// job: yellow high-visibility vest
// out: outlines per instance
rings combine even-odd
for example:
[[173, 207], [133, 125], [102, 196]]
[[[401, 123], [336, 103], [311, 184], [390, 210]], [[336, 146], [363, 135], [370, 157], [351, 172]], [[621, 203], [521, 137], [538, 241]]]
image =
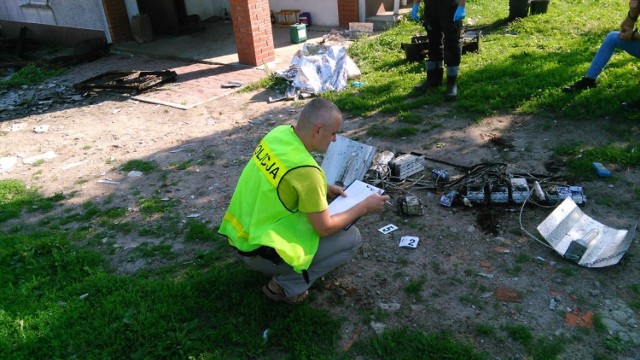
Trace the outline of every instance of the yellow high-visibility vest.
[[228, 209], [219, 228], [219, 233], [227, 236], [231, 245], [244, 252], [249, 252], [261, 246], [268, 246], [274, 248], [283, 260], [297, 272], [301, 272], [309, 267], [318, 247], [319, 236], [304, 213], [297, 210], [291, 211], [286, 208], [278, 195], [278, 187], [283, 178], [289, 171], [302, 167], [314, 167], [318, 169], [326, 183], [326, 177], [322, 169], [301, 142], [291, 126], [282, 125], [269, 132], [256, 147], [250, 160], [242, 172]]

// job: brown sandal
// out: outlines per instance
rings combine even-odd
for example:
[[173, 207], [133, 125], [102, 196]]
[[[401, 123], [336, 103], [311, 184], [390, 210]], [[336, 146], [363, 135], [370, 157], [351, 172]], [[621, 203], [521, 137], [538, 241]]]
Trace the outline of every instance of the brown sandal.
[[309, 295], [309, 291], [307, 290], [297, 295], [291, 297], [287, 297], [283, 290], [274, 280], [270, 280], [268, 284], [264, 285], [262, 288], [263, 293], [270, 299], [274, 301], [283, 302], [290, 304], [294, 304], [299, 303], [305, 300]]

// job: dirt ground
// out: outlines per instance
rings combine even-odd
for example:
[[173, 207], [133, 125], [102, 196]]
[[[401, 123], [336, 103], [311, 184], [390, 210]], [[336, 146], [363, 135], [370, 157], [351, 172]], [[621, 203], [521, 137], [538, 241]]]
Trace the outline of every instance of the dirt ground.
[[[526, 348], [509, 336], [506, 325], [523, 325], [548, 342], [561, 338], [566, 347], [562, 359], [587, 359], [602, 353], [608, 358], [640, 359], [639, 317], [637, 292], [640, 276], [640, 252], [636, 238], [618, 265], [597, 269], [580, 267], [531, 237], [523, 229], [542, 240], [535, 228], [550, 214], [554, 207], [508, 204], [469, 207], [456, 203], [450, 207], [440, 205], [441, 193], [405, 183], [388, 183], [387, 192], [395, 199], [411, 193], [422, 201], [423, 216], [405, 216], [390, 208], [357, 221], [365, 242], [353, 260], [313, 286], [311, 304], [345, 319], [340, 347], [348, 347], [353, 340], [369, 336], [386, 328], [403, 327], [428, 331], [446, 329], [499, 359], [527, 359]], [[305, 101], [268, 102], [271, 90], [230, 94], [185, 110], [111, 94], [86, 95], [74, 92], [71, 85], [83, 78], [73, 70], [43, 86], [0, 92], [0, 178], [19, 179], [48, 196], [61, 192], [70, 197], [56, 213], [62, 216], [69, 210], [89, 201], [104, 207], [124, 206], [132, 219], [140, 210], [139, 198], [158, 198], [178, 204], [172, 210], [181, 225], [191, 218], [213, 227], [220, 223], [240, 172], [258, 140], [275, 125], [295, 123]], [[562, 174], [564, 163], [549, 164], [552, 146], [579, 140], [597, 144], [616, 143], [616, 120], [571, 122], [547, 116], [500, 115], [477, 121], [460, 117], [447, 105], [441, 108], [424, 107], [418, 112], [427, 119], [417, 135], [396, 140], [368, 135], [365, 130], [373, 123], [396, 127], [396, 118], [381, 114], [364, 119], [345, 114], [344, 136], [396, 153], [418, 151], [430, 157], [420, 175], [429, 180], [431, 168], [446, 168], [452, 177], [461, 175], [460, 169], [446, 163], [468, 167], [485, 162], [505, 162], [509, 173]], [[615, 176], [570, 184], [583, 186], [588, 201], [581, 209], [593, 219], [616, 229], [632, 229], [640, 211], [633, 189], [640, 188], [639, 170], [608, 166]], [[108, 253], [117, 272], [129, 274], [168, 262], [188, 263], [203, 248], [199, 245], [161, 236], [143, 236], [133, 233], [111, 235], [96, 247], [112, 246]], [[137, 247], [144, 243], [169, 244], [176, 257], [169, 260], [131, 256]], [[119, 170], [128, 160], [154, 161], [163, 170], [139, 175]], [[400, 236], [419, 236], [417, 249], [399, 248]], [[399, 229], [384, 236], [377, 229], [392, 223]], [[594, 313], [598, 324], [605, 324], [605, 331], [594, 330]]]

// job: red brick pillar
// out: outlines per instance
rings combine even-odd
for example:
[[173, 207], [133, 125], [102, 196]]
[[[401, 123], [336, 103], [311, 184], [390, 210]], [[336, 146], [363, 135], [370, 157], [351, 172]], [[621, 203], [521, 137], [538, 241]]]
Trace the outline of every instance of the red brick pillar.
[[234, 31], [234, 35], [239, 62], [243, 64], [258, 66], [275, 60], [275, 56], [272, 31], [270, 19], [270, 9], [268, 0], [230, 0], [231, 14]]
[[342, 28], [349, 28], [349, 22], [358, 22], [358, 0], [338, 0], [338, 6], [339, 26]]
[[112, 42], [115, 44], [129, 41], [133, 39], [128, 16], [124, 0], [103, 0], [103, 6], [105, 11]]

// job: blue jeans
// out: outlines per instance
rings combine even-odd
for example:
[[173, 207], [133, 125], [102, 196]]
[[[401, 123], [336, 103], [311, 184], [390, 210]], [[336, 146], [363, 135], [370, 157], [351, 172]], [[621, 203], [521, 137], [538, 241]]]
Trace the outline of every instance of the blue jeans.
[[587, 77], [594, 79], [598, 77], [612, 56], [616, 49], [620, 49], [637, 58], [640, 58], [640, 41], [624, 41], [619, 38], [620, 31], [611, 31], [606, 37], [595, 55], [587, 72]]

